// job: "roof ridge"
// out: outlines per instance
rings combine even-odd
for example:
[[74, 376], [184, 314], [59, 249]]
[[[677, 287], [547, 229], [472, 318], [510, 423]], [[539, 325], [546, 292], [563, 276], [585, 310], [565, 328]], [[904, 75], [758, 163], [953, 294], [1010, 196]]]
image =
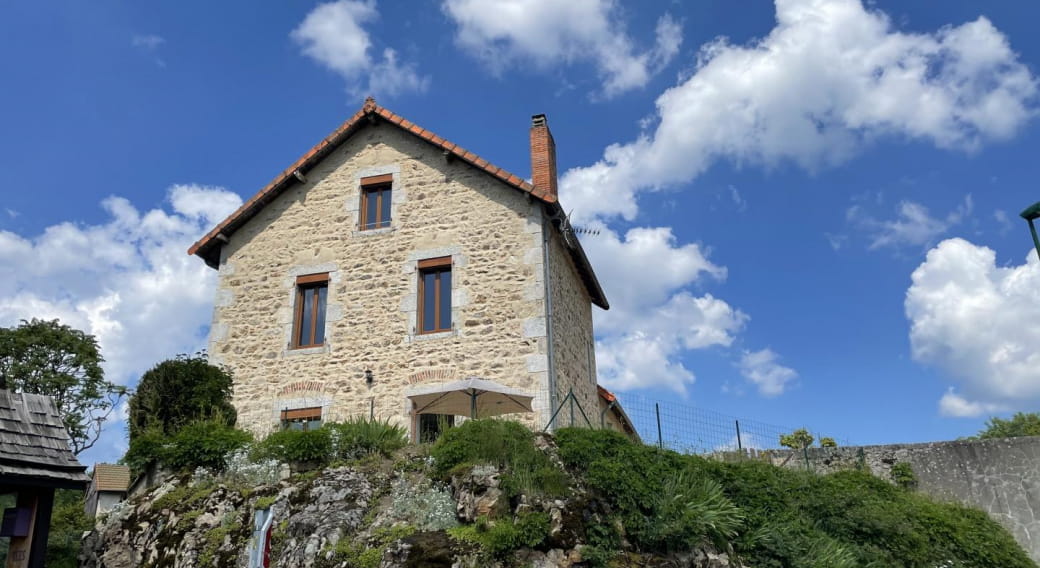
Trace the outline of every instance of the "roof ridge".
[[225, 230], [235, 231], [265, 205], [291, 186], [294, 180], [319, 162], [334, 148], [347, 140], [362, 123], [362, 119], [373, 120], [377, 117], [437, 147], [463, 161], [497, 178], [501, 181], [546, 203], [557, 203], [556, 197], [536, 187], [525, 179], [493, 164], [478, 155], [463, 148], [408, 120], [385, 107], [378, 105], [373, 97], [368, 96], [361, 108], [331, 133], [320, 141], [226, 218], [190, 247], [187, 254], [201, 256], [212, 265], [212, 259], [206, 256]]

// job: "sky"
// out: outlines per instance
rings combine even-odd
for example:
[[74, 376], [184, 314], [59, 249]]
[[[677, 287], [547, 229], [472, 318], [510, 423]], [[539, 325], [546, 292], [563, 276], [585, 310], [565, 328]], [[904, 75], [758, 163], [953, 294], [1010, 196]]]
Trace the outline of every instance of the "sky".
[[[600, 383], [626, 397], [666, 401], [773, 424], [804, 426], [856, 444], [954, 439], [978, 432], [989, 416], [1040, 409], [1040, 268], [1021, 210], [1040, 199], [1039, 39], [1033, 31], [1040, 9], [1034, 2], [801, 0], [680, 2], [497, 0], [164, 3], [7, 2], [0, 10], [0, 168], [7, 172], [0, 205], [0, 326], [29, 317], [58, 318], [99, 338], [108, 379], [132, 387], [143, 372], [165, 358], [205, 347], [216, 274], [185, 252], [188, 246], [358, 109], [366, 97], [525, 178], [530, 176], [527, 132], [531, 114], [546, 113], [557, 144], [562, 203], [576, 225], [600, 231], [581, 237], [612, 306], [595, 314]], [[122, 416], [108, 425], [102, 442], [81, 457], [85, 463], [118, 459], [126, 445]]]

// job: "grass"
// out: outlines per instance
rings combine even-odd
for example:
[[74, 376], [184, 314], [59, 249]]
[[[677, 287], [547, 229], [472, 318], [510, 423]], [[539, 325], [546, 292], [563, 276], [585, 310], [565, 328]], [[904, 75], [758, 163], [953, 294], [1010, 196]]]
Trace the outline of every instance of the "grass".
[[435, 474], [445, 478], [461, 469], [483, 464], [490, 464], [505, 470], [501, 482], [502, 489], [511, 497], [521, 494], [532, 496], [560, 497], [568, 495], [570, 488], [568, 476], [553, 464], [550, 458], [535, 446], [533, 433], [521, 424], [510, 421], [492, 419], [468, 420], [461, 425], [447, 430], [431, 448]]
[[502, 559], [506, 558], [513, 552], [522, 548], [537, 548], [545, 542], [549, 534], [550, 524], [548, 515], [544, 513], [530, 513], [519, 516], [515, 521], [507, 519], [491, 522], [482, 517], [474, 524], [448, 529], [448, 534], [456, 541], [476, 544], [487, 554], [493, 558]]

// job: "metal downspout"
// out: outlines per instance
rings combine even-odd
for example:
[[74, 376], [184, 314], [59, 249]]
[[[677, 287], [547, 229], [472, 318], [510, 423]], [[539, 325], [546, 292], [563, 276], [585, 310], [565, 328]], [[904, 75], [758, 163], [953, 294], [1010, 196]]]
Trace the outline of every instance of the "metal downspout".
[[[543, 209], [542, 221], [543, 237], [543, 279], [545, 291], [546, 318], [547, 366], [550, 412], [556, 411], [557, 397], [557, 391], [554, 355], [553, 326], [553, 307], [551, 291], [549, 263], [550, 259], [549, 251], [551, 234], [551, 221]], [[548, 427], [550, 431], [555, 431], [555, 423], [550, 423]]]

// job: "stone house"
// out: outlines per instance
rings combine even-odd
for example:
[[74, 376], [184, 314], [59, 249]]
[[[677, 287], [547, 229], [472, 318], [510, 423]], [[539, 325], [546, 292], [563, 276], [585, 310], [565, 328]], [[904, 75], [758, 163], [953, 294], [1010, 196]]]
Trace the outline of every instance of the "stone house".
[[[280, 427], [305, 428], [358, 415], [386, 418], [407, 427], [415, 438], [435, 430], [450, 417], [416, 416], [406, 391], [416, 384], [442, 383], [475, 376], [533, 393], [535, 414], [522, 417], [533, 426], [543, 427], [570, 392], [593, 425], [600, 421], [592, 320], [593, 306], [606, 310], [609, 304], [558, 200], [555, 144], [544, 115], [534, 115], [530, 129], [531, 183], [389, 111], [368, 98], [362, 108], [189, 249], [219, 273], [209, 345], [210, 361], [226, 366], [235, 376], [234, 399], [241, 426], [261, 435]], [[562, 412], [556, 424], [568, 424], [571, 413]]]

